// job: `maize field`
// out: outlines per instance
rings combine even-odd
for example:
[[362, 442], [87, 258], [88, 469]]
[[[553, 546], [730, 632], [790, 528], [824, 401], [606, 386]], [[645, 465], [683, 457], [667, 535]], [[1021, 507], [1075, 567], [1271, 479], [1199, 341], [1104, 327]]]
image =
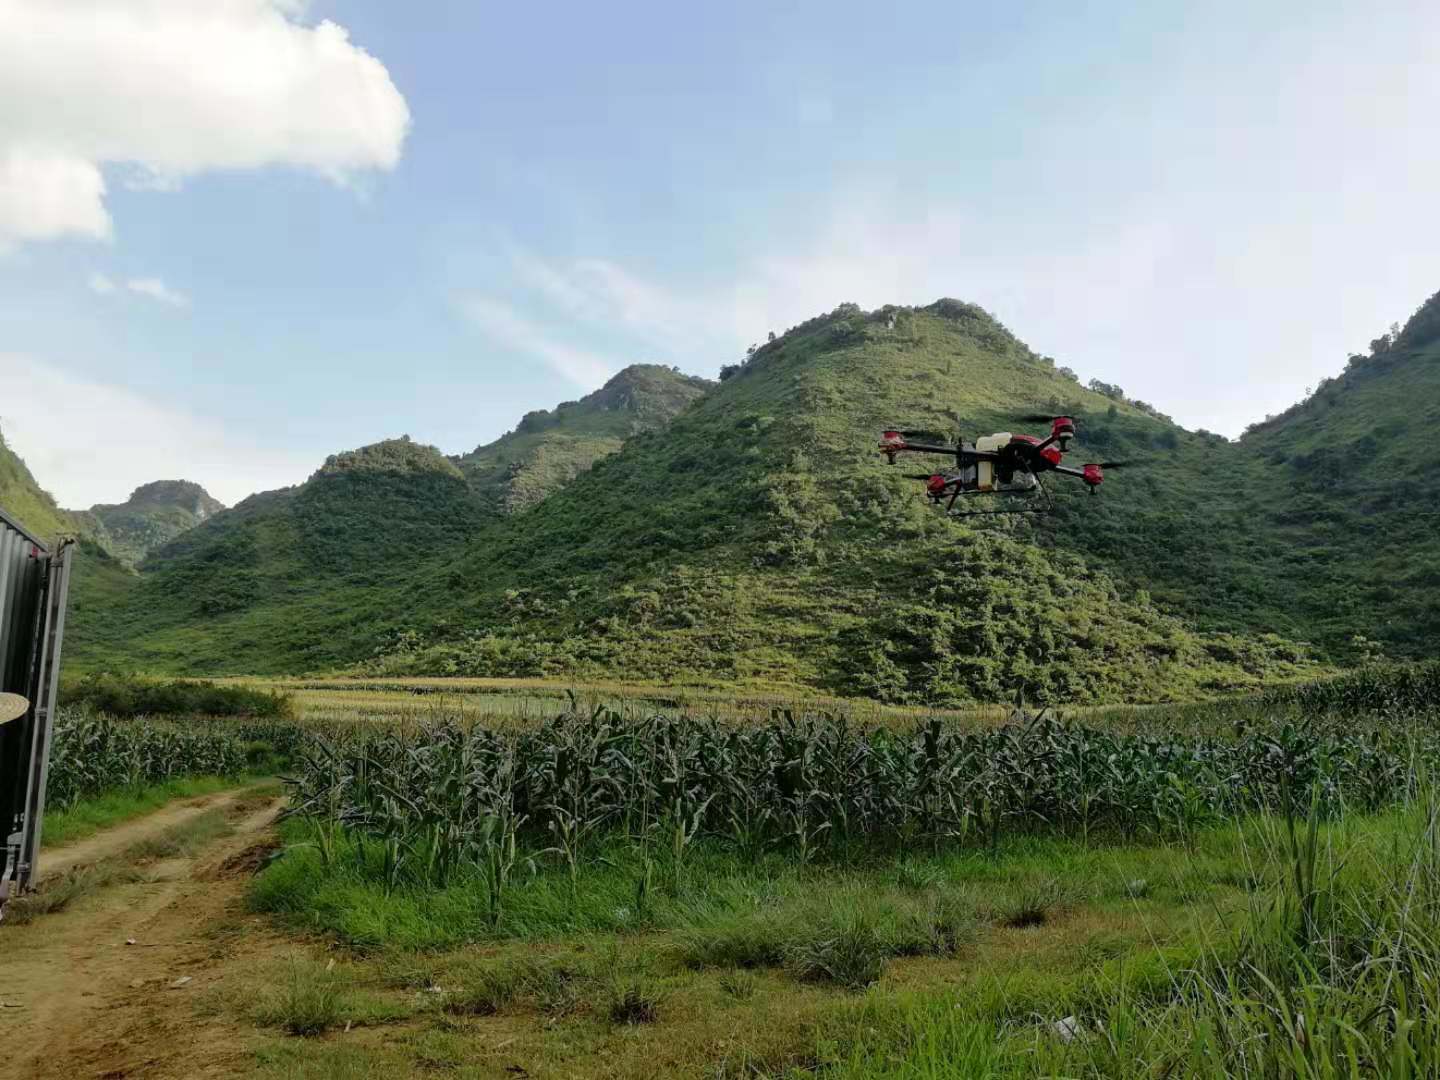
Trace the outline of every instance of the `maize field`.
[[1421, 760], [1435, 754], [1436, 735], [1420, 726], [1342, 724], [1334, 720], [1249, 727], [1220, 736], [1116, 732], [1022, 712], [997, 729], [964, 730], [933, 719], [905, 731], [853, 726], [845, 719], [777, 714], [765, 723], [738, 726], [687, 716], [636, 717], [601, 708], [556, 717], [533, 728], [497, 730], [445, 722], [407, 730], [334, 732], [314, 738], [293, 780], [295, 809], [325, 829], [342, 827], [360, 843], [350, 849], [391, 884], [439, 885], [461, 867], [481, 870], [497, 889], [518, 859], [552, 857], [572, 871], [615, 842], [645, 847], [678, 868], [695, 844], [715, 844], [751, 857], [776, 850], [801, 862], [959, 845], [995, 845], [1004, 834], [1049, 830], [1079, 836], [1184, 835], [1196, 826], [1263, 809], [1296, 809], [1330, 816], [1344, 809], [1373, 810], [1405, 798], [1417, 782]]
[[137, 787], [189, 776], [235, 776], [248, 770], [263, 756], [292, 754], [304, 736], [300, 728], [285, 722], [188, 720], [184, 724], [152, 719], [119, 720], [82, 709], [61, 708], [56, 716], [47, 787], [46, 807], [52, 810], [70, 808], [77, 800], [115, 789]]

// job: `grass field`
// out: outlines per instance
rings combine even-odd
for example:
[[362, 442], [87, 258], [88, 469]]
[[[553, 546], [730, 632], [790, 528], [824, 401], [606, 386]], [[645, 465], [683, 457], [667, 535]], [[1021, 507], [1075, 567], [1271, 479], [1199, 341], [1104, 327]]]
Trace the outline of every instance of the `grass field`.
[[[701, 860], [682, 895], [660, 897], [648, 929], [615, 929], [634, 899], [620, 870], [599, 868], [581, 878], [582, 911], [571, 908], [566, 883], [546, 874], [526, 887], [507, 935], [492, 938], [453, 898], [432, 897], [452, 917], [443, 936], [422, 924], [415, 895], [399, 897], [327, 968], [321, 954], [289, 971], [260, 1022], [311, 1036], [363, 1025], [365, 1038], [277, 1039], [261, 1055], [263, 1073], [276, 1076], [413, 1075], [451, 1068], [460, 1075], [607, 1076], [953, 1076], [1352, 1075], [1346, 1061], [1363, 1060], [1359, 1075], [1432, 1075], [1436, 1006], [1426, 970], [1434, 945], [1435, 808], [1419, 805], [1318, 827], [1297, 862], [1285, 820], [1267, 815], [1202, 831], [1184, 843], [1086, 844], [1073, 839], [1016, 839], [989, 853], [943, 854], [859, 866], [799, 868], [792, 863]], [[284, 907], [295, 878], [319, 869], [308, 860], [260, 879], [255, 902], [301, 928], [315, 929], [327, 912], [312, 893], [294, 910]], [[1297, 891], [1291, 882], [1297, 867], [1319, 886]]]
[[[980, 709], [928, 716], [876, 705], [600, 684], [568, 688], [531, 680], [240, 680], [294, 696], [293, 737], [270, 736], [288, 749], [293, 813], [281, 826], [281, 850], [248, 885], [248, 902], [289, 944], [200, 998], [195, 1015], [252, 1033], [253, 1070], [264, 1077], [432, 1076], [537, 1077], [1423, 1076], [1440, 1074], [1440, 802], [1434, 777], [1436, 670], [1410, 669], [1202, 705], [1070, 711], [1065, 718]], [[176, 746], [201, 761], [195, 741], [169, 740], [173, 722], [141, 720], [144, 747]], [[231, 743], [248, 720], [182, 722], [177, 729]], [[88, 717], [73, 732], [116, 734]]]

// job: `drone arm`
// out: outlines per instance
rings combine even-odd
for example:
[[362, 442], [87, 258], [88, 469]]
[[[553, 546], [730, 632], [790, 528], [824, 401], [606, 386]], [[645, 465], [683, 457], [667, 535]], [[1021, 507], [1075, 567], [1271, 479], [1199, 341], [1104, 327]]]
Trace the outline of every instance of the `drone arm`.
[[1056, 466], [1054, 471], [1067, 475], [1078, 477], [1084, 482], [1092, 495], [1096, 494], [1098, 488], [1104, 480], [1103, 466], [1096, 464], [1088, 464], [1080, 469], [1063, 466]]

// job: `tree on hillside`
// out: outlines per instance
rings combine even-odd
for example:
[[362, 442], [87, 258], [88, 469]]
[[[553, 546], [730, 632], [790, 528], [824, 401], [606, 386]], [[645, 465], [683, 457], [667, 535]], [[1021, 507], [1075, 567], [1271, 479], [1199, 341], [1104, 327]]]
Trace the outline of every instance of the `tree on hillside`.
[[1407, 322], [1404, 328], [1396, 336], [1396, 345], [1405, 348], [1418, 348], [1440, 340], [1440, 292], [1436, 292], [1424, 303]]
[[1087, 384], [1090, 390], [1116, 401], [1125, 401], [1125, 396], [1123, 389], [1118, 385], [1106, 383], [1093, 377]]

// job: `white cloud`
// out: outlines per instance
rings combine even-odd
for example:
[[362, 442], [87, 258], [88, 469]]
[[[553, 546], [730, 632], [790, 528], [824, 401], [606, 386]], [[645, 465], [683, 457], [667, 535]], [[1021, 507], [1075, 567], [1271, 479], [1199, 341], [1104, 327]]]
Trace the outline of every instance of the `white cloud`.
[[466, 317], [489, 336], [507, 346], [534, 355], [557, 373], [581, 386], [592, 389], [602, 384], [622, 366], [594, 353], [573, 347], [558, 341], [503, 302], [490, 297], [471, 296], [461, 299], [460, 308]]
[[5, 60], [5, 27], [0, 18], [0, 253], [22, 242], [69, 235], [96, 240], [109, 240], [112, 226], [102, 203], [106, 184], [96, 164], [73, 155], [35, 147], [8, 145], [5, 111], [5, 96], [10, 94], [13, 108], [15, 90], [7, 88], [3, 67]]
[[350, 41], [346, 29], [327, 19], [312, 27], [300, 23], [305, 4], [287, 0], [0, 0], [0, 247], [65, 236], [104, 241], [112, 234], [102, 165], [131, 164], [133, 186], [172, 188], [185, 178], [205, 171], [285, 165], [314, 170], [342, 185], [358, 171], [394, 168], [410, 121], [409, 110], [381, 61]]
[[88, 279], [88, 286], [96, 295], [107, 296], [115, 295], [122, 290], [170, 306], [179, 308], [188, 307], [190, 303], [189, 297], [183, 293], [170, 287], [161, 279], [157, 277], [130, 278], [120, 283], [102, 272], [93, 272]]
[[139, 278], [127, 280], [126, 288], [133, 293], [147, 297], [167, 305], [184, 308], [190, 304], [187, 296], [170, 288], [160, 278]]
[[25, 460], [40, 483], [65, 507], [83, 509], [96, 503], [122, 501], [137, 485], [159, 479], [190, 479], [229, 505], [255, 492], [300, 483], [320, 464], [267, 440], [256, 439], [180, 409], [155, 402], [125, 388], [85, 380], [35, 358], [0, 352], [0, 429], [9, 445]]

